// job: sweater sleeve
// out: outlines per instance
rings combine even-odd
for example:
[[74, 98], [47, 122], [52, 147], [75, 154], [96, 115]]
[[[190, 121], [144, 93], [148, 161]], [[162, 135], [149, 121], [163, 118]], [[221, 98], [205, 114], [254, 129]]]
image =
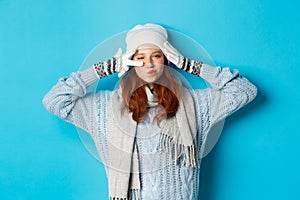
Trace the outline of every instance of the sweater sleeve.
[[203, 64], [201, 68], [200, 76], [210, 84], [211, 88], [206, 92], [209, 96], [208, 101], [209, 108], [208, 111], [209, 115], [210, 127], [211, 127], [219, 121], [223, 119], [236, 111], [254, 99], [257, 93], [257, 88], [249, 81], [245, 77], [241, 76], [237, 70], [230, 70], [229, 68], [213, 67], [206, 64]]
[[71, 73], [70, 77], [66, 77], [60, 78], [55, 86], [45, 95], [43, 99], [43, 103], [46, 109], [50, 112], [66, 121], [71, 123], [84, 130], [90, 133], [92, 127], [93, 119], [95, 108], [95, 100], [94, 102], [95, 94], [93, 93], [87, 93], [87, 88], [98, 80], [98, 78], [92, 66], [87, 69], [80, 72], [75, 73]]

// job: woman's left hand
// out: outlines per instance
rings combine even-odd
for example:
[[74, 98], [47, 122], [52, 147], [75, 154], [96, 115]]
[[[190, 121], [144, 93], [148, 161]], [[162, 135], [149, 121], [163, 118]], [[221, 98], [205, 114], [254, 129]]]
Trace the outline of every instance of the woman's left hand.
[[190, 59], [185, 57], [181, 55], [177, 49], [175, 48], [174, 48], [168, 41], [164, 43], [163, 48], [162, 50], [167, 59], [171, 62], [177, 67], [191, 74], [195, 75], [200, 76], [201, 70], [201, 68], [203, 64], [203, 62]]
[[163, 48], [162, 50], [167, 59], [177, 67], [181, 69], [182, 69], [183, 60], [184, 58], [175, 47], [174, 47], [167, 41], [166, 41], [163, 46]]

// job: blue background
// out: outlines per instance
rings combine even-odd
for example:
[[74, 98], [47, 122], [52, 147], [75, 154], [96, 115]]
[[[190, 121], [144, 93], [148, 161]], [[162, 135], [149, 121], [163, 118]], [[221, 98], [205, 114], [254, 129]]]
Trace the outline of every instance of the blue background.
[[32, 1], [0, 0], [0, 88], [1, 94], [0, 115], [1, 119], [0, 130], [0, 200], [70, 199], [85, 200], [107, 199], [107, 182], [103, 166], [86, 150], [73, 126], [48, 113], [43, 107], [41, 102], [43, 97], [59, 77], [69, 75], [71, 71], [76, 71], [90, 51], [101, 42], [112, 35], [128, 30], [135, 24], [151, 22], [161, 24], [190, 36], [205, 48], [217, 65], [235, 67], [258, 86], [259, 92], [256, 100], [226, 120], [225, 127], [219, 141], [212, 152], [204, 158], [201, 169], [201, 188], [199, 199], [207, 200], [300, 199], [299, 188], [300, 172], [299, 149], [300, 133], [298, 128], [299, 118], [299, 89], [298, 78], [300, 58], [299, 3], [295, 0], [278, 1], [264, 0], [248, 0], [238, 1], [230, 0], [150, 1], [75, 0], [71, 1]]

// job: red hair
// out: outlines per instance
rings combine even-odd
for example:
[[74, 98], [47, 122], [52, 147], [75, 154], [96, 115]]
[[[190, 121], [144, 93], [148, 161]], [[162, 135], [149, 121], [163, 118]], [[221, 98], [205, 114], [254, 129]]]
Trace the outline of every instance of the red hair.
[[[121, 81], [122, 95], [123, 101], [128, 112], [132, 112], [132, 118], [137, 122], [142, 122], [148, 110], [148, 102], [147, 97], [144, 86], [148, 84], [138, 77], [134, 69], [132, 67], [124, 76]], [[163, 119], [167, 119], [173, 117], [176, 113], [178, 109], [179, 105], [179, 99], [181, 96], [181, 85], [177, 80], [173, 78], [168, 68], [168, 66], [164, 66], [164, 70], [161, 76], [153, 85], [153, 92], [157, 95], [158, 103], [162, 108], [158, 114], [155, 117], [158, 123]]]

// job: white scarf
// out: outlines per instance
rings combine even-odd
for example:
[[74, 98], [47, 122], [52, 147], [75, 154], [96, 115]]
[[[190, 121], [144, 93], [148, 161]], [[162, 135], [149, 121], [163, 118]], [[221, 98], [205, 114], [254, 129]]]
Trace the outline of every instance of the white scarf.
[[[140, 187], [139, 170], [139, 163], [137, 150], [135, 140], [137, 122], [132, 119], [132, 113], [125, 112], [121, 112], [124, 107], [121, 90], [119, 89], [114, 91], [109, 102], [107, 115], [108, 119], [107, 125], [108, 141], [108, 168], [109, 195], [111, 200], [128, 200], [133, 193], [139, 194]], [[196, 136], [196, 122], [193, 98], [187, 89], [182, 89], [182, 97], [179, 101], [179, 106], [175, 116], [166, 120], [162, 120], [160, 124], [161, 129], [160, 140], [160, 148], [170, 151], [175, 148], [174, 157], [175, 161], [182, 156], [185, 167], [198, 167], [198, 157], [195, 150], [194, 139]], [[157, 100], [156, 96], [152, 94], [148, 87], [145, 87], [148, 100], [148, 105], [149, 107], [157, 105]]]

